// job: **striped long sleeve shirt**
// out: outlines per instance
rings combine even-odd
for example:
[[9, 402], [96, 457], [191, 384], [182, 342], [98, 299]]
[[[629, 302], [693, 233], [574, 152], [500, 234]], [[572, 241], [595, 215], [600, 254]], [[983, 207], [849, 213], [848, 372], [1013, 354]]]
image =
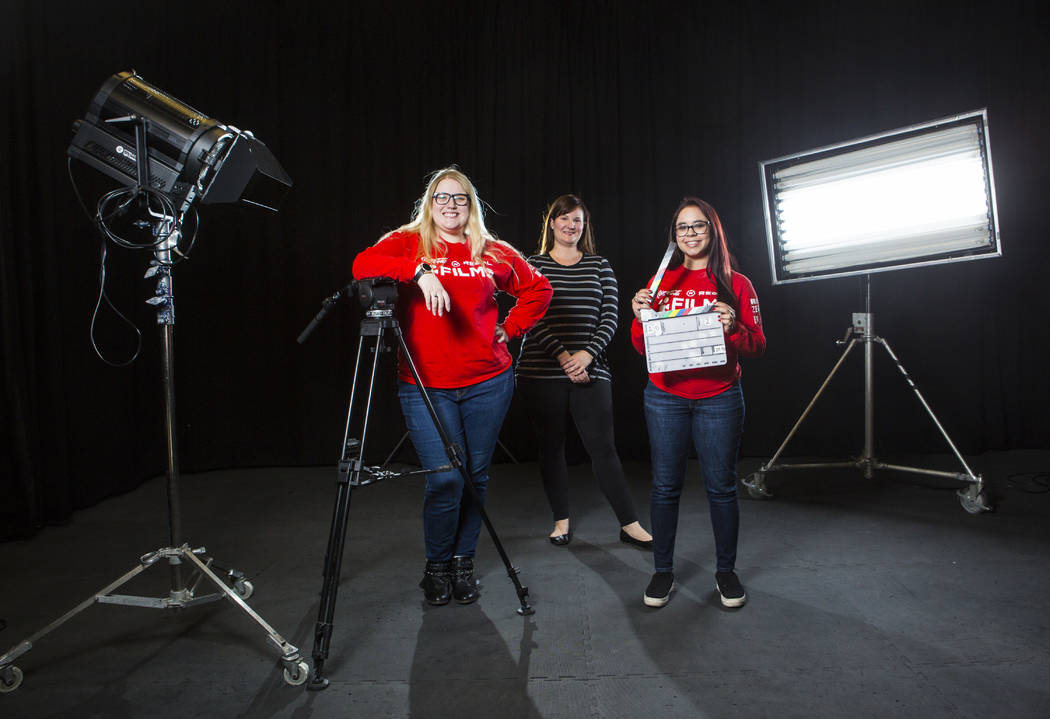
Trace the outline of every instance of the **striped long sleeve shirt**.
[[548, 255], [534, 255], [527, 260], [551, 282], [554, 292], [547, 314], [525, 335], [515, 371], [518, 377], [530, 379], [558, 379], [569, 381], [556, 358], [562, 351], [575, 352], [585, 349], [594, 359], [587, 371], [592, 379], [612, 380], [605, 350], [618, 327], [618, 293], [617, 282], [610, 264], [604, 257], [585, 253], [579, 262], [571, 266], [560, 265]]

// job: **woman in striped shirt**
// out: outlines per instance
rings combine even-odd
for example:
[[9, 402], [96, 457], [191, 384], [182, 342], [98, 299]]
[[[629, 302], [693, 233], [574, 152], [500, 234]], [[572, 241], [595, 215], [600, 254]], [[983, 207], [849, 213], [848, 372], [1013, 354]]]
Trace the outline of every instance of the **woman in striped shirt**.
[[564, 546], [571, 541], [565, 444], [566, 415], [571, 415], [592, 462], [592, 469], [621, 526], [619, 540], [651, 550], [653, 537], [640, 526], [614, 443], [611, 384], [611, 376], [605, 353], [618, 325], [618, 296], [616, 279], [608, 260], [596, 254], [588, 209], [575, 195], [562, 195], [551, 205], [544, 222], [538, 253], [527, 260], [549, 280], [555, 292], [546, 315], [525, 336], [516, 369], [517, 384], [538, 436], [541, 477], [553, 513], [554, 527], [548, 538], [553, 545]]

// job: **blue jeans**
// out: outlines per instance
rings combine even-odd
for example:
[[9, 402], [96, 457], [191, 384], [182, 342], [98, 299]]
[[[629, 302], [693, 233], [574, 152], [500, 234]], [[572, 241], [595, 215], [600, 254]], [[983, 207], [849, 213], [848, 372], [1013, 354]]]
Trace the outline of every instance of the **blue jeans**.
[[708, 398], [692, 400], [665, 392], [650, 382], [644, 392], [644, 406], [650, 443], [653, 478], [651, 494], [651, 517], [655, 571], [673, 571], [673, 558], [679, 511], [679, 501], [684, 481], [690, 440], [696, 450], [708, 499], [717, 557], [717, 572], [734, 571], [739, 527], [739, 511], [737, 499], [737, 459], [745, 411], [742, 391], [739, 383], [720, 394]]
[[[504, 418], [514, 392], [514, 372], [509, 368], [505, 372], [477, 384], [455, 389], [427, 388], [428, 395], [449, 438], [463, 450], [464, 470], [470, 477], [479, 499], [484, 503], [489, 466]], [[455, 556], [474, 556], [481, 525], [481, 515], [469, 492], [464, 492], [464, 479], [461, 470], [427, 473], [424, 493], [423, 516], [426, 559], [445, 562]], [[399, 399], [412, 442], [423, 468], [434, 468], [449, 464], [444, 445], [417, 387], [411, 383], [399, 382]]]

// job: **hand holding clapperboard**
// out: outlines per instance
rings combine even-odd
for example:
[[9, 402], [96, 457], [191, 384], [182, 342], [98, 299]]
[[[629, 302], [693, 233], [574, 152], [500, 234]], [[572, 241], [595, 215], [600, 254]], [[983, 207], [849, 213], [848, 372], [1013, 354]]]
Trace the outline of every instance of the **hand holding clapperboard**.
[[[724, 365], [727, 360], [725, 338], [718, 312], [714, 311], [714, 304], [704, 306], [663, 311], [644, 309], [640, 311], [648, 373], [659, 373], [712, 366]], [[675, 247], [675, 242], [670, 242], [658, 270], [650, 286], [651, 297], [656, 298], [659, 284], [662, 279]]]

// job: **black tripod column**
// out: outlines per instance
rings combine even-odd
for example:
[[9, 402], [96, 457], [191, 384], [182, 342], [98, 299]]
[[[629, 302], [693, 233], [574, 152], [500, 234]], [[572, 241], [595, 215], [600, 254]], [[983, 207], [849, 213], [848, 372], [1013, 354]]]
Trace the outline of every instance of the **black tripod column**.
[[[174, 238], [169, 237], [155, 252], [155, 260], [147, 273], [147, 277], [156, 276], [157, 280], [155, 294], [147, 302], [155, 307], [160, 333], [165, 415], [165, 430], [168, 468], [167, 495], [169, 514], [169, 547], [180, 547], [182, 542], [181, 502], [180, 498], [178, 452], [176, 432], [174, 365], [174, 296], [170, 246]], [[180, 596], [185, 590], [179, 559], [173, 556], [170, 560], [171, 590], [174, 596]], [[169, 223], [163, 222], [158, 225], [157, 233], [171, 232]]]
[[[167, 495], [169, 511], [169, 546], [178, 547], [182, 545], [181, 509], [179, 486], [179, 471], [177, 456], [173, 370], [174, 327], [168, 323], [160, 327], [163, 352], [165, 399], [166, 435], [168, 459], [168, 472]], [[172, 562], [171, 567], [171, 592], [180, 593], [185, 589], [179, 564]]]

